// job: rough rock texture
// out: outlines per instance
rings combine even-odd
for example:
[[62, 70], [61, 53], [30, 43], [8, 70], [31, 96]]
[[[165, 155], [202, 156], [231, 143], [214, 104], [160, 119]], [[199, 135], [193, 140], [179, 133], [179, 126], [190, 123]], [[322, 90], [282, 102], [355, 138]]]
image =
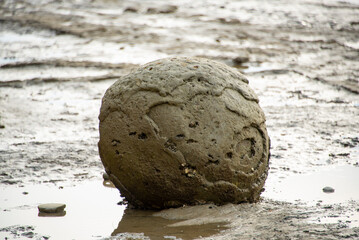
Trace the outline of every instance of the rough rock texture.
[[103, 98], [100, 115], [100, 131], [99, 152], [106, 171], [123, 196], [135, 207], [146, 208], [164, 208], [212, 202], [218, 204], [248, 202], [253, 202], [258, 200], [267, 176], [269, 155], [269, 141], [265, 124], [265, 117], [259, 105], [257, 95], [248, 87], [248, 80], [237, 71], [223, 64], [205, 59], [195, 58], [168, 58], [146, 64], [120, 79], [109, 88]]

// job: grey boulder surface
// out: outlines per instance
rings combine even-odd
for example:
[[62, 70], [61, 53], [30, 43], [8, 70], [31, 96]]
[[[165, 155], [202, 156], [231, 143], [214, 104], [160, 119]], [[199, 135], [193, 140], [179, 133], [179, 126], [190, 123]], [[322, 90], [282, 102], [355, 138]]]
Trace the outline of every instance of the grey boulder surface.
[[206, 59], [181, 57], [161, 59], [144, 65], [134, 70], [129, 74], [121, 78], [108, 88], [103, 98], [99, 118], [100, 139], [98, 144], [101, 160], [110, 178], [126, 200], [136, 208], [159, 209], [207, 203], [223, 204], [228, 203], [255, 202], [259, 200], [268, 171], [270, 141], [267, 133], [264, 114], [258, 103], [258, 97], [248, 85], [248, 80], [235, 69], [221, 63]]

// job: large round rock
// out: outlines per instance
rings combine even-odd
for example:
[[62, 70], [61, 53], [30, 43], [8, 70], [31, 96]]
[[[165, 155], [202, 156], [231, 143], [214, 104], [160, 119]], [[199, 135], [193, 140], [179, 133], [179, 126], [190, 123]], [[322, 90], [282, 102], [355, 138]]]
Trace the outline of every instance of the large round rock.
[[110, 87], [103, 98], [100, 115], [100, 132], [99, 151], [104, 167], [110, 178], [128, 202], [136, 207], [157, 209], [212, 202], [218, 204], [248, 202], [253, 202], [258, 200], [267, 176], [269, 155], [269, 141], [265, 124], [265, 117], [259, 105], [257, 95], [248, 87], [248, 80], [237, 71], [223, 64], [205, 59], [195, 58], [168, 58], [149, 63], [121, 78]]

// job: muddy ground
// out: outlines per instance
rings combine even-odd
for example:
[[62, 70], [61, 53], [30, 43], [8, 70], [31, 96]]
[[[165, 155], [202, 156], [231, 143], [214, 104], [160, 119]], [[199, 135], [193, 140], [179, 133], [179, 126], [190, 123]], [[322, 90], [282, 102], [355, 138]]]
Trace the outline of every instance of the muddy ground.
[[[313, 185], [304, 179], [323, 171], [345, 168], [344, 176], [359, 174], [359, 66], [359, 3], [355, 1], [321, 1], [317, 0], [277, 1], [244, 0], [240, 1], [176, 1], [168, 5], [168, 1], [117, 1], [113, 0], [73, 1], [30, 0], [26, 1], [3, 0], [0, 6], [0, 193], [29, 186], [48, 185], [55, 189], [101, 180], [103, 169], [97, 152], [98, 132], [98, 115], [102, 97], [106, 89], [119, 77], [139, 65], [162, 57], [179, 56], [199, 56], [221, 61], [245, 73], [260, 100], [260, 104], [266, 114], [268, 131], [272, 141], [270, 171], [262, 201], [256, 204], [187, 207], [143, 215], [127, 209], [114, 230], [96, 238], [109, 239], [143, 238], [160, 239], [164, 237], [190, 239], [202, 236], [197, 234], [181, 235], [163, 230], [173, 227], [204, 225], [209, 239], [359, 239], [359, 186], [351, 178], [336, 188], [331, 200], [326, 201], [327, 195], [314, 200], [307, 191], [301, 196], [300, 189], [313, 189]], [[8, 225], [5, 214], [0, 220], [0, 233], [6, 233], [9, 239], [21, 237], [44, 239], [56, 239], [37, 230], [37, 225]], [[153, 220], [158, 216], [175, 222], [162, 223], [164, 228], [153, 229]], [[350, 186], [348, 198], [340, 198], [340, 187]], [[299, 194], [291, 199], [286, 194], [287, 188]], [[293, 177], [297, 184], [281, 187]], [[13, 210], [0, 205], [0, 210], [5, 213]], [[327, 182], [315, 179], [325, 187]], [[141, 226], [129, 224], [135, 220]], [[341, 180], [334, 174], [331, 178]]]

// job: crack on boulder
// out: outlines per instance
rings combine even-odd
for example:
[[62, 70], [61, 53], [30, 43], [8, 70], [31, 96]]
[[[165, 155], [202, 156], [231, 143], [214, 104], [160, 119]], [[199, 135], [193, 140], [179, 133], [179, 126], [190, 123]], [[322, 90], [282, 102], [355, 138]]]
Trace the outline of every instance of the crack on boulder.
[[155, 134], [156, 135], [159, 137], [160, 137], [159, 134], [160, 130], [158, 126], [152, 118], [147, 114], [145, 116], [144, 114], [144, 119], [148, 121], [149, 124], [153, 130], [153, 131]]
[[[122, 104], [124, 105], [128, 103], [128, 101], [134, 97], [134, 95], [139, 94], [137, 93], [144, 92], [155, 93], [162, 97], [166, 97], [168, 94], [168, 93], [156, 87], [150, 86], [146, 86], [133, 90], [128, 91], [130, 92], [126, 92], [127, 94], [129, 94], [123, 102]], [[125, 94], [125, 92], [124, 92], [124, 93], [121, 94]], [[126, 84], [129, 85], [129, 83]], [[129, 87], [128, 85], [127, 87]], [[123, 91], [125, 90], [121, 90]]]
[[247, 138], [238, 143], [241, 147], [242, 145], [241, 150], [243, 150], [239, 152], [240, 158], [243, 159], [246, 157], [250, 158], [254, 157], [256, 152], [255, 150], [255, 146], [256, 142], [254, 138]]
[[244, 115], [237, 110], [232, 108], [230, 108], [232, 107], [228, 105], [230, 104], [225, 104], [226, 109], [231, 112], [241, 117], [247, 118], [248, 117]]

